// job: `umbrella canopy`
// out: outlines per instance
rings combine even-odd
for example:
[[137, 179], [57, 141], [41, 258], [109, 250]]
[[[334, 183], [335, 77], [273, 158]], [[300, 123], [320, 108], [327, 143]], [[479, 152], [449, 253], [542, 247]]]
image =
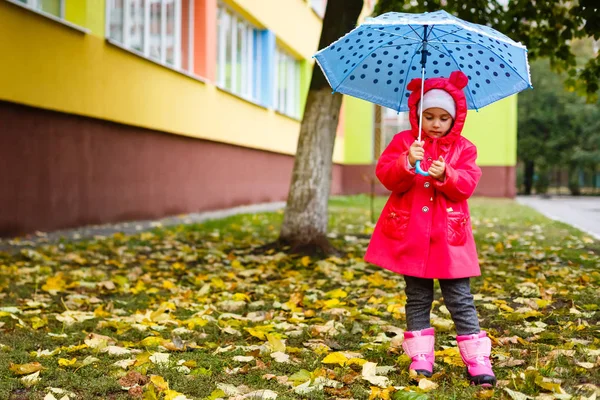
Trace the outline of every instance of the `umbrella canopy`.
[[408, 111], [406, 84], [414, 78], [448, 77], [452, 71], [461, 70], [470, 79], [465, 90], [468, 109], [478, 109], [531, 86], [526, 47], [492, 28], [461, 20], [442, 10], [430, 13], [416, 14], [391, 12], [371, 18], [329, 46], [321, 50], [314, 56], [334, 91], [360, 98], [399, 111]]

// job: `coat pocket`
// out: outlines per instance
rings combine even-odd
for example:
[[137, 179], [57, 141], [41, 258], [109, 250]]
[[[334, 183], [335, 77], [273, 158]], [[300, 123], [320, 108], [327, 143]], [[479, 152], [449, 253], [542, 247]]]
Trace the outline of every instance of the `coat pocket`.
[[387, 236], [398, 240], [403, 239], [407, 230], [409, 222], [410, 217], [410, 213], [408, 211], [393, 209], [395, 208], [389, 208], [386, 215], [384, 220], [382, 229], [383, 233]]
[[466, 242], [466, 238], [467, 228], [469, 221], [469, 217], [462, 212], [448, 212], [448, 241], [449, 245], [458, 246], [462, 245]]

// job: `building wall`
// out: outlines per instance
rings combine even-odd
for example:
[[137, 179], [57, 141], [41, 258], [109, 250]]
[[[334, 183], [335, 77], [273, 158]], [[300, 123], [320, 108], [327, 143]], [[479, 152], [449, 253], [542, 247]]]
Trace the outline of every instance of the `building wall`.
[[[7, 149], [0, 158], [0, 236], [14, 236], [39, 230], [46, 231], [92, 224], [154, 218], [262, 202], [281, 201], [287, 197], [294, 159], [293, 156], [160, 132], [152, 130], [10, 103], [0, 101], [0, 149]], [[333, 171], [332, 194], [342, 194], [342, 166], [335, 165]]]

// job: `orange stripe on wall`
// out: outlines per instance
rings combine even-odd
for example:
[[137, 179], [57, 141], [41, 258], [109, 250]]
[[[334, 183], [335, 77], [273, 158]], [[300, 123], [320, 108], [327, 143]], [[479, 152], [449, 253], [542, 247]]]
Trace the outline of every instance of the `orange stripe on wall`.
[[181, 65], [183, 70], [188, 70], [189, 62], [189, 27], [190, 29], [189, 18], [189, 1], [182, 1], [181, 6], [182, 6], [181, 13], [182, 17], [181, 26]]
[[195, 34], [194, 35], [195, 40], [194, 47], [194, 73], [211, 81], [216, 81], [217, 36], [217, 0], [196, 0], [194, 14], [195, 14], [194, 23]]

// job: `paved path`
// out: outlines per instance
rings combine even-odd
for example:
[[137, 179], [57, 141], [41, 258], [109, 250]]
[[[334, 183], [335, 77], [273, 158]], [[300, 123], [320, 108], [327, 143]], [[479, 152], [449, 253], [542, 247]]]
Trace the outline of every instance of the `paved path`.
[[129, 234], [137, 233], [143, 231], [150, 230], [156, 227], [198, 223], [209, 220], [219, 219], [234, 215], [250, 213], [271, 212], [285, 208], [286, 202], [274, 202], [244, 206], [236, 207], [228, 209], [188, 214], [170, 217], [158, 220], [136, 221], [112, 224], [86, 226], [78, 228], [65, 230], [56, 231], [48, 233], [38, 233], [25, 238], [19, 238], [18, 240], [4, 239], [0, 239], [0, 251], [5, 251], [14, 252], [21, 248], [33, 247], [45, 243], [55, 243], [63, 239], [76, 240], [93, 238], [97, 236], [108, 236], [118, 232]]
[[548, 198], [544, 198], [537, 196], [518, 196], [517, 201], [521, 204], [526, 205], [531, 207], [548, 217], [571, 225], [579, 229], [600, 240], [600, 197], [580, 197], [558, 196]]

